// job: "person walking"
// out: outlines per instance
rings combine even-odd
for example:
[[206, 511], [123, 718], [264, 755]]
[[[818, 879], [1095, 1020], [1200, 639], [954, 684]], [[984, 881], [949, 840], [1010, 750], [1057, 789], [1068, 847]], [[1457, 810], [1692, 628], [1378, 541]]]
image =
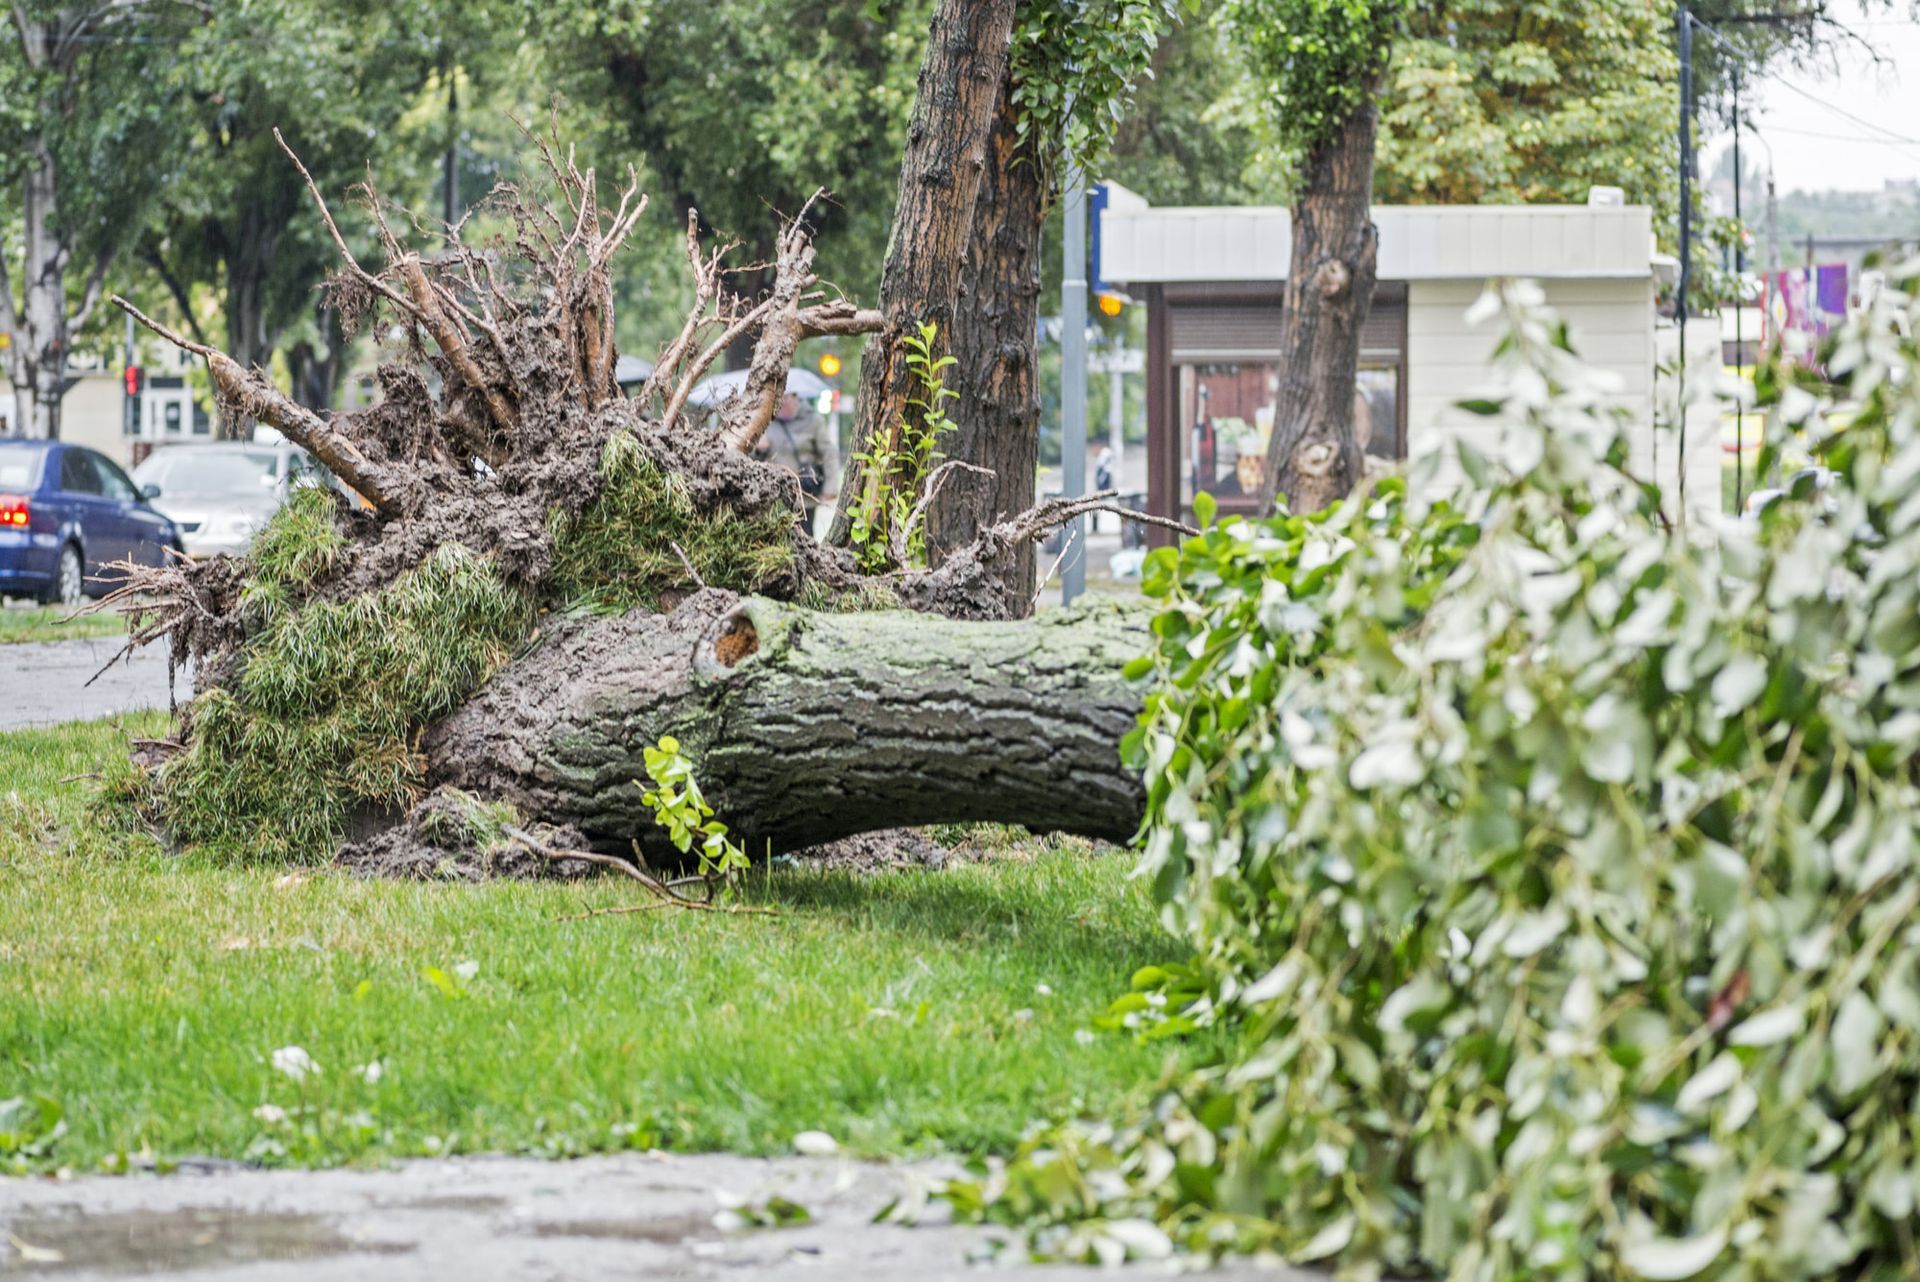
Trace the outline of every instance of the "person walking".
[[807, 507], [801, 522], [811, 528], [813, 512], [822, 502], [831, 503], [837, 496], [841, 472], [837, 437], [831, 425], [790, 389], [783, 394], [778, 410], [756, 447], [754, 456], [795, 473]]

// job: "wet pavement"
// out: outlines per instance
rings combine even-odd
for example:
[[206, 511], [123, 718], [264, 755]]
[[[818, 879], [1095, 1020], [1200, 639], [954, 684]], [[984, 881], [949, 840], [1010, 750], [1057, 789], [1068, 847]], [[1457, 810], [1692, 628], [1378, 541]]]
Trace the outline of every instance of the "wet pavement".
[[[937, 1204], [913, 1227], [870, 1222], [890, 1200], [947, 1172], [938, 1167], [818, 1158], [755, 1159], [721, 1155], [635, 1154], [564, 1161], [482, 1157], [410, 1162], [388, 1170], [260, 1171], [217, 1167], [205, 1173], [50, 1180], [0, 1180], [0, 1274], [71, 1280], [133, 1277], [257, 1279], [261, 1282], [343, 1282], [347, 1279], [457, 1278], [461, 1282], [501, 1279], [766, 1278], [830, 1279], [834, 1282], [958, 1282], [962, 1279], [1075, 1279], [1095, 1276], [1077, 1268], [1002, 1262], [984, 1273], [970, 1261], [999, 1231], [952, 1225]], [[786, 1228], [722, 1228], [714, 1217], [731, 1204], [763, 1209], [777, 1197], [805, 1208], [811, 1219]], [[1245, 1262], [1200, 1276], [1231, 1282], [1257, 1278], [1302, 1282], [1324, 1276]], [[1123, 1277], [1166, 1277], [1174, 1266], [1163, 1262], [1119, 1269]]]
[[[152, 645], [101, 670], [123, 646], [123, 638], [106, 638], [0, 645], [0, 730], [96, 719], [132, 711], [169, 707], [167, 665], [164, 645]], [[187, 673], [176, 677], [176, 697], [184, 703], [193, 690]]]

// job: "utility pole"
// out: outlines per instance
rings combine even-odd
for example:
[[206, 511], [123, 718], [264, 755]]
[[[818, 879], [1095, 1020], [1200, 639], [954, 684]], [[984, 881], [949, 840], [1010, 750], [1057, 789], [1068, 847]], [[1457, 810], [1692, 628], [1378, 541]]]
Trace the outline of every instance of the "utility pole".
[[[1064, 251], [1062, 290], [1062, 355], [1061, 400], [1063, 494], [1069, 498], [1086, 494], [1087, 262], [1086, 229], [1086, 198], [1084, 174], [1076, 160], [1069, 156], [1063, 205]], [[1077, 517], [1066, 526], [1062, 566], [1062, 604], [1070, 604], [1085, 590], [1085, 517]]]
[[1677, 485], [1682, 520], [1685, 508], [1687, 409], [1686, 392], [1688, 298], [1691, 274], [1692, 128], [1693, 96], [1692, 59], [1693, 18], [1684, 0], [1678, 11], [1678, 37], [1680, 68], [1679, 175], [1679, 261], [1675, 311], [1678, 330], [1679, 349], [1677, 377], [1678, 423]]
[[[1740, 69], [1737, 63], [1732, 67], [1733, 125], [1732, 151], [1734, 174], [1733, 196], [1736, 239], [1734, 248], [1735, 294], [1735, 341], [1736, 361], [1742, 370], [1746, 367], [1743, 324], [1745, 301], [1745, 243], [1746, 231], [1742, 215], [1743, 171], [1741, 167], [1741, 82]], [[1743, 403], [1736, 400], [1736, 472], [1735, 515], [1741, 512], [1744, 495], [1744, 420]]]

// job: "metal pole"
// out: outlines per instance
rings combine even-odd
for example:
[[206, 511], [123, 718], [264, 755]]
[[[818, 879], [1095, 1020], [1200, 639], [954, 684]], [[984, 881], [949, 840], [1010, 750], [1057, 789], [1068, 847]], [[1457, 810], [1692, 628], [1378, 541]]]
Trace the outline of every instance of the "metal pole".
[[1114, 351], [1114, 364], [1110, 372], [1109, 411], [1108, 415], [1109, 447], [1112, 456], [1111, 465], [1115, 488], [1124, 488], [1122, 474], [1124, 443], [1124, 374], [1121, 368], [1120, 357], [1124, 354], [1125, 348], [1121, 346]]
[[1774, 172], [1770, 154], [1767, 184], [1767, 269], [1770, 275], [1777, 274], [1780, 270], [1780, 256], [1777, 219], [1777, 197]]
[[1678, 15], [1678, 36], [1680, 67], [1679, 176], [1679, 261], [1676, 306], [1679, 347], [1677, 380], [1678, 420], [1678, 447], [1677, 474], [1681, 514], [1684, 520], [1685, 495], [1687, 410], [1686, 391], [1688, 298], [1691, 270], [1692, 128], [1692, 16], [1686, 4], [1681, 3]]
[[[125, 382], [123, 372], [123, 395], [124, 399], [123, 420], [123, 437], [138, 437], [141, 426], [139, 419], [140, 402], [138, 398], [124, 395]], [[123, 371], [134, 366], [135, 325], [130, 313], [125, 316], [124, 352]]]
[[458, 184], [458, 123], [457, 66], [448, 70], [448, 132], [444, 163], [444, 220], [448, 227], [456, 223], [459, 205]]
[[[1743, 318], [1745, 298], [1745, 229], [1742, 214], [1742, 191], [1740, 98], [1741, 88], [1740, 68], [1737, 63], [1732, 67], [1733, 121], [1734, 213], [1736, 228], [1734, 263], [1736, 280], [1735, 319], [1736, 360], [1739, 368], [1744, 371], [1746, 364], [1743, 336]], [[1736, 515], [1741, 511], [1744, 494], [1744, 415], [1742, 402], [1736, 399]]]
[[[1070, 157], [1067, 167], [1064, 206], [1064, 255], [1062, 293], [1062, 355], [1061, 402], [1063, 493], [1070, 497], [1086, 494], [1086, 355], [1087, 301], [1086, 203], [1084, 173]], [[1062, 604], [1071, 604], [1085, 589], [1084, 518], [1075, 518], [1066, 528], [1062, 578]]]

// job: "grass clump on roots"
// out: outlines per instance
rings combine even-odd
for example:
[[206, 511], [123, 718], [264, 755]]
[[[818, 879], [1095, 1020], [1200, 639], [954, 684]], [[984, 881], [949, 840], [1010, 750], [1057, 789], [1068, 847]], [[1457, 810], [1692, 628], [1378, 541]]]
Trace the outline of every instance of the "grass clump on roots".
[[603, 491], [579, 517], [552, 516], [554, 570], [542, 595], [506, 581], [492, 561], [458, 544], [445, 544], [414, 569], [379, 590], [336, 601], [318, 594], [349, 546], [328, 491], [301, 491], [263, 529], [250, 552], [242, 608], [249, 632], [229, 673], [188, 707], [181, 732], [186, 749], [165, 763], [150, 788], [110, 787], [108, 800], [129, 801], [180, 845], [202, 847], [220, 859], [318, 862], [330, 857], [359, 816], [396, 816], [420, 801], [426, 780], [419, 733], [460, 705], [518, 651], [531, 634], [541, 598], [608, 611], [659, 607], [666, 592], [693, 588], [681, 552], [706, 584], [752, 592], [792, 573], [792, 515], [783, 509], [757, 515], [698, 512], [683, 483], [652, 464], [632, 439], [622, 434], [611, 441], [602, 460]]
[[321, 860], [330, 855], [358, 811], [399, 811], [418, 799], [424, 768], [416, 743], [419, 730], [452, 710], [509, 659], [532, 627], [533, 609], [524, 593], [506, 584], [490, 561], [457, 544], [444, 545], [419, 566], [379, 591], [340, 601], [308, 600], [293, 607], [285, 599], [300, 575], [318, 569], [326, 542], [310, 519], [309, 504], [293, 504], [262, 536], [261, 562], [248, 591], [264, 610], [261, 629], [245, 642], [232, 677], [198, 697], [188, 712], [188, 749], [162, 767], [152, 802], [154, 816], [178, 842], [245, 859]]
[[695, 587], [680, 557], [681, 551], [706, 585], [742, 592], [760, 591], [792, 574], [794, 517], [786, 507], [746, 516], [723, 507], [707, 513], [698, 511], [683, 481], [655, 466], [632, 437], [618, 433], [607, 445], [600, 464], [604, 487], [596, 501], [575, 519], [556, 512], [551, 527], [554, 547], [553, 598], [611, 612], [659, 608], [665, 591], [687, 592]]

